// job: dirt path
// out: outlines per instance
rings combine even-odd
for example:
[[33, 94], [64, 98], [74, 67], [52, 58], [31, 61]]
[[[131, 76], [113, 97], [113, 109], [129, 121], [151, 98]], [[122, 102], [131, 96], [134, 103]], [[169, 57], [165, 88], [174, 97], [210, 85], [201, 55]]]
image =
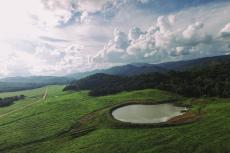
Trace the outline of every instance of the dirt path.
[[43, 98], [45, 100], [47, 96], [48, 90], [48, 88], [46, 88], [44, 93]]
[[43, 98], [36, 101], [32, 102], [29, 104], [22, 107], [8, 112], [4, 114], [0, 115], [0, 118], [2, 118], [6, 116], [7, 115], [20, 111], [33, 105], [36, 103], [46, 99], [48, 91], [48, 88], [46, 88], [44, 93], [42, 97]]

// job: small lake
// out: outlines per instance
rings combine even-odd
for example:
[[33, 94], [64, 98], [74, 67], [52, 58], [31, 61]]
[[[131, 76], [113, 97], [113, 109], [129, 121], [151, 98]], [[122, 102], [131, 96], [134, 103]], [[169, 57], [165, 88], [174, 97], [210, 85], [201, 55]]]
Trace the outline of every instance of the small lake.
[[126, 106], [125, 106], [115, 109], [112, 113], [113, 117], [118, 120], [120, 121], [134, 123], [158, 123], [165, 122], [171, 118], [183, 114], [182, 111], [184, 111], [188, 109], [185, 107], [179, 107], [172, 104], [151, 104], [153, 105], [147, 104], [148, 105], [140, 104], [131, 104]]

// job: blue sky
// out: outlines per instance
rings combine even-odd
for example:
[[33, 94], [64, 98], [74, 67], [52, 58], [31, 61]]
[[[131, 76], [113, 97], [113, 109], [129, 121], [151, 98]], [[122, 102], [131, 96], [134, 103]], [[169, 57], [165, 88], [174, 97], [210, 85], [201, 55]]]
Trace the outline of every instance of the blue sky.
[[188, 0], [184, 1], [180, 0], [22, 0], [18, 1], [12, 0], [0, 1], [0, 16], [1, 20], [0, 33], [0, 77], [15, 76], [42, 75], [64, 75], [69, 73], [87, 71], [94, 69], [102, 68], [129, 63], [145, 62], [152, 63], [157, 63], [180, 60], [185, 60], [209, 56], [221, 55], [230, 53], [230, 0]]

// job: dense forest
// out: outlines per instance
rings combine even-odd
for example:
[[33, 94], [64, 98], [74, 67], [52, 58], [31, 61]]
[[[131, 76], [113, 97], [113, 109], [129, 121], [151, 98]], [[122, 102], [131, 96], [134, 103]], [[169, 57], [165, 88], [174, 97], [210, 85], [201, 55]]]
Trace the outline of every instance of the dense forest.
[[25, 98], [25, 96], [23, 95], [19, 95], [21, 96], [17, 96], [2, 98], [0, 98], [0, 107], [3, 107], [12, 105], [14, 102]]
[[122, 91], [139, 90], [139, 89], [154, 88], [168, 91], [189, 97], [205, 97], [203, 96], [212, 97], [230, 97], [230, 61], [227, 61], [219, 63], [212, 63], [201, 68], [200, 67], [194, 68], [191, 70], [180, 72], [182, 71], [171, 71], [167, 73], [154, 73], [142, 75], [137, 76], [125, 77], [103, 74], [96, 74], [77, 81], [73, 81], [63, 89], [66, 90], [76, 90], [74, 91], [83, 90], [90, 90], [90, 95], [95, 96], [99, 96], [117, 93]]

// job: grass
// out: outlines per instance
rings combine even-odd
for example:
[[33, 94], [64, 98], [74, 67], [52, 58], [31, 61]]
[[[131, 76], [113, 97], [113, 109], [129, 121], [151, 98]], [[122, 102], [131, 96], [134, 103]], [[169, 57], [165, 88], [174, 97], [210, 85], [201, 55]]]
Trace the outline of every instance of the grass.
[[[62, 153], [145, 153], [213, 153], [226, 153], [230, 152], [230, 104], [229, 99], [217, 99], [193, 100], [184, 98], [180, 103], [192, 104], [191, 111], [197, 111], [201, 106], [206, 114], [197, 122], [190, 124], [170, 127], [158, 128], [116, 128], [109, 122], [106, 114], [109, 109], [114, 106], [130, 100], [147, 100], [160, 101], [175, 98], [173, 94], [157, 90], [151, 89], [129, 92], [125, 92], [109, 96], [97, 97], [89, 97], [87, 91], [77, 92], [62, 92], [63, 86], [48, 86], [48, 94], [47, 99], [35, 103], [29, 107], [17, 112], [7, 115], [0, 119], [0, 152], [21, 153], [31, 152], [36, 153], [49, 153], [53, 152]], [[0, 108], [0, 115], [22, 107], [41, 98], [46, 87], [27, 91], [7, 93], [1, 93], [0, 97], [23, 94], [27, 96], [26, 100], [19, 101], [8, 107]], [[79, 129], [90, 128], [79, 135], [71, 135]]]

